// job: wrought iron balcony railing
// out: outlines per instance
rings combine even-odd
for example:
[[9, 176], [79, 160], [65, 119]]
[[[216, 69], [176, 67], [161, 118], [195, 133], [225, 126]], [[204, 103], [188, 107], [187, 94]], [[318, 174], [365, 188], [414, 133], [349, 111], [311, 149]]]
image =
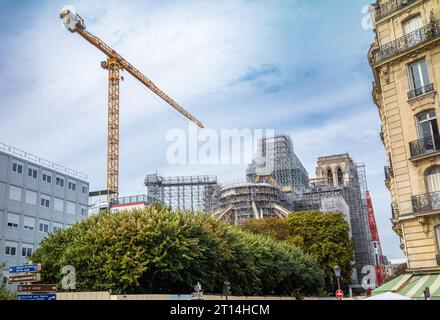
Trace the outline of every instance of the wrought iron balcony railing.
[[415, 213], [430, 211], [440, 209], [440, 192], [430, 192], [432, 193], [428, 193], [412, 197], [412, 201], [413, 211]]
[[384, 169], [385, 176], [385, 180], [388, 181], [393, 177], [393, 173], [391, 168], [389, 166], [385, 166]]
[[427, 93], [434, 91], [434, 84], [432, 83], [425, 86], [412, 90], [411, 89], [408, 93], [408, 99], [412, 99]]
[[376, 8], [376, 20], [380, 20], [405, 7], [416, 1], [417, 0], [389, 0]]
[[411, 142], [410, 142], [409, 146], [410, 148], [411, 158], [414, 158], [426, 155], [435, 152], [440, 151], [440, 135], [435, 135], [427, 137]]
[[378, 51], [376, 51], [372, 58], [374, 64], [378, 63], [386, 59], [396, 55], [404, 52], [424, 42], [434, 38], [440, 35], [440, 20], [432, 20], [429, 24], [404, 36], [386, 44], [380, 47]]
[[392, 218], [396, 220], [398, 219], [400, 214], [397, 202], [394, 202], [391, 204]]

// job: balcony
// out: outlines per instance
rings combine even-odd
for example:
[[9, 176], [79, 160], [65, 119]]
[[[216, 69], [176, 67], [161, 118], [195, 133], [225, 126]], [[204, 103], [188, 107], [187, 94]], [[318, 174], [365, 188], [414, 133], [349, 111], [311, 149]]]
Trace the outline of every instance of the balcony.
[[434, 91], [434, 84], [432, 83], [425, 86], [412, 90], [408, 92], [408, 99], [410, 100], [420, 96]]
[[391, 180], [392, 176], [393, 178], [393, 173], [392, 168], [388, 167], [390, 166], [385, 166], [384, 169], [385, 176], [385, 180], [387, 181]]
[[393, 202], [391, 205], [392, 219], [394, 220], [398, 220], [400, 214], [397, 202]]
[[375, 64], [379, 63], [389, 58], [402, 53], [440, 35], [440, 20], [432, 20], [429, 24], [404, 36], [386, 44], [380, 47], [373, 55], [372, 59], [372, 63]]
[[411, 4], [415, 2], [417, 0], [389, 0], [376, 8], [376, 20], [379, 20], [385, 18], [390, 15]]
[[431, 192], [433, 193], [428, 193], [412, 197], [412, 202], [413, 212], [416, 213], [431, 211], [440, 209], [440, 192]]
[[440, 135], [435, 135], [434, 136], [426, 137], [409, 143], [411, 158], [411, 159], [421, 157], [440, 151]]

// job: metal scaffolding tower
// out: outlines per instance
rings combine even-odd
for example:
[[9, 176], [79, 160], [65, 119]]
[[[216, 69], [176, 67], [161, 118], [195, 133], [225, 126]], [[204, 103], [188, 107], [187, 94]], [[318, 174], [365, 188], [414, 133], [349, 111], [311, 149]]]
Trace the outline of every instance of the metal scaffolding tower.
[[256, 156], [248, 168], [246, 174], [248, 182], [259, 182], [261, 177], [269, 177], [276, 182], [277, 186], [284, 191], [297, 193], [301, 193], [307, 185], [309, 178], [306, 170], [294, 152], [293, 144], [291, 138], [287, 135], [275, 135], [277, 136], [263, 138], [259, 142]]
[[218, 185], [216, 176], [184, 176], [164, 177], [156, 173], [147, 175], [144, 183], [147, 188], [147, 195], [166, 205], [170, 206], [174, 210], [178, 210], [196, 212], [213, 212], [213, 197]]

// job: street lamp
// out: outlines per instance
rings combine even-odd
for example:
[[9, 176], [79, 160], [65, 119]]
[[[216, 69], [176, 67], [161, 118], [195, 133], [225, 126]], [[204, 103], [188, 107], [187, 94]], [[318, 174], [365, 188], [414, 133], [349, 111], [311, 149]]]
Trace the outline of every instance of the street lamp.
[[339, 290], [341, 290], [340, 283], [341, 271], [341, 267], [337, 265], [333, 268], [333, 270], [337, 279], [338, 289]]

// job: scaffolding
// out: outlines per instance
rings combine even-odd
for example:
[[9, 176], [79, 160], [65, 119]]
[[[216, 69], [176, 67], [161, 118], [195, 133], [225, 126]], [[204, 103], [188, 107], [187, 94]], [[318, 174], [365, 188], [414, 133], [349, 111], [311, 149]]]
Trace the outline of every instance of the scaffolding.
[[279, 188], [289, 192], [302, 193], [308, 182], [309, 178], [306, 170], [296, 155], [291, 138], [287, 135], [277, 135], [273, 137], [267, 137], [259, 140], [257, 153], [252, 162], [248, 167], [246, 174], [248, 182], [259, 182], [259, 177], [270, 177], [275, 181]]
[[237, 181], [221, 185], [218, 194], [218, 208], [214, 214], [220, 219], [227, 221], [233, 224], [239, 224], [249, 219], [262, 219], [273, 216], [282, 218], [291, 212], [292, 204], [287, 195], [274, 185], [265, 182], [257, 183], [252, 183], [244, 181]]
[[174, 210], [196, 212], [212, 212], [214, 204], [213, 205], [214, 194], [218, 187], [217, 178], [216, 176], [210, 176], [206, 175], [202, 176], [181, 176], [165, 177], [157, 173], [147, 175], [144, 183], [147, 188], [147, 195], [165, 205], [169, 206]]
[[[319, 210], [326, 211], [323, 207], [322, 199], [335, 198], [343, 198], [348, 208], [348, 221], [350, 225], [351, 234], [356, 246], [355, 255], [355, 272], [354, 276], [355, 280], [360, 281], [363, 266], [373, 265], [371, 245], [371, 235], [369, 230], [367, 204], [366, 200], [367, 182], [365, 168], [364, 164], [357, 164], [347, 155], [338, 155], [334, 156], [321, 158], [322, 164], [318, 166], [317, 173], [321, 174], [320, 178], [310, 180], [309, 185], [306, 189], [303, 194], [295, 195], [294, 206], [295, 211]], [[328, 178], [324, 169], [332, 166], [335, 168], [345, 167], [344, 178], [340, 181]], [[339, 211], [343, 212], [344, 204], [340, 204], [341, 208]]]

